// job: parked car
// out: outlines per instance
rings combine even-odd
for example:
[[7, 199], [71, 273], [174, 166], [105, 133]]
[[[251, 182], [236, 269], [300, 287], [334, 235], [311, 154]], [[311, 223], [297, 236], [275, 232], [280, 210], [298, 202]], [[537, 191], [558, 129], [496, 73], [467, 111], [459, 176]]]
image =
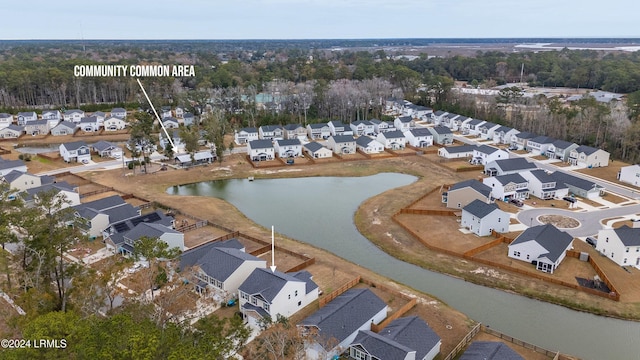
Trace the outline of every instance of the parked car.
[[517, 199], [511, 199], [509, 202], [513, 204], [518, 207], [522, 207], [524, 203], [521, 200]]
[[82, 162], [84, 164], [89, 164], [89, 160], [85, 159], [83, 159]]
[[593, 247], [596, 247], [597, 241], [598, 240], [592, 237], [587, 237], [586, 240], [587, 243]]
[[565, 196], [564, 198], [563, 196], [563, 200], [567, 201], [571, 203], [573, 203], [577, 202], [577, 199], [573, 197], [569, 196]]

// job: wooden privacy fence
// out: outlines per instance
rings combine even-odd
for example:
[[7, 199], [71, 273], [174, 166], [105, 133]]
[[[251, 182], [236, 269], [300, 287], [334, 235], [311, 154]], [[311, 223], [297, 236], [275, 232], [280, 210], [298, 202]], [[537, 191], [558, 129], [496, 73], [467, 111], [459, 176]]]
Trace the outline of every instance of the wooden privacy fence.
[[402, 316], [416, 305], [418, 299], [412, 298], [408, 303], [404, 305], [393, 314], [384, 319], [381, 323], [377, 324], [373, 323], [371, 325], [371, 331], [378, 333], [385, 327], [394, 320], [395, 320]]
[[454, 170], [457, 172], [467, 172], [480, 170], [484, 170], [484, 166], [466, 166], [462, 167], [459, 167]]
[[406, 208], [410, 208], [416, 205], [416, 204], [435, 192], [440, 190], [441, 189], [449, 188], [452, 185], [450, 184], [445, 184], [440, 187], [435, 187], [433, 188], [423, 195], [406, 207]]
[[357, 277], [349, 281], [330, 293], [320, 299], [319, 300], [319, 307], [321, 308], [334, 299], [346, 291], [359, 283], [361, 279], [361, 277], [359, 274]]
[[113, 191], [115, 191], [115, 189], [111, 187], [103, 187], [103, 188], [85, 193], [81, 194], [80, 193], [80, 198], [88, 197], [91, 196], [102, 193]]
[[481, 323], [478, 323], [456, 346], [443, 360], [451, 360], [455, 358], [472, 340], [480, 331], [482, 328]]
[[[617, 294], [619, 298], [619, 293], [617, 289], [597, 263], [593, 257], [589, 255], [588, 261], [593, 268], [596, 273], [600, 278], [603, 283], [611, 290], [611, 292]], [[581, 252], [576, 251], [572, 250], [568, 250], [565, 254], [569, 257], [580, 258]], [[614, 295], [610, 293], [610, 297]]]
[[424, 215], [447, 216], [456, 216], [456, 213], [460, 212], [460, 210], [438, 209], [419, 209], [407, 208], [403, 208], [398, 212], [401, 214], [407, 214]]
[[472, 257], [480, 253], [496, 246], [502, 243], [503, 242], [503, 238], [502, 237], [485, 244], [470, 250], [469, 250], [463, 254], [463, 256], [468, 257]]
[[208, 225], [208, 221], [206, 220], [201, 220], [192, 224], [176, 227], [176, 231], [182, 232], [183, 233], [201, 228]]
[[536, 352], [544, 355], [550, 358], [561, 360], [569, 360], [574, 359], [556, 351], [552, 351], [523, 341], [504, 334], [491, 328], [486, 326], [482, 326], [482, 331], [486, 333], [494, 336], [506, 341]]

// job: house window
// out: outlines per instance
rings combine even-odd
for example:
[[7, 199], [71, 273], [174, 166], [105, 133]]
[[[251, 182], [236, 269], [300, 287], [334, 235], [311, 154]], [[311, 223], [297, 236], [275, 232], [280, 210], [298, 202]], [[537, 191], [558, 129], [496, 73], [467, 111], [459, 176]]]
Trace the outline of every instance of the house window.
[[266, 303], [263, 304], [263, 309], [268, 312], [269, 310], [270, 312], [270, 305]]
[[297, 297], [298, 295], [298, 290], [295, 290], [294, 296]]
[[257, 299], [255, 297], [251, 297], [251, 304], [256, 305], [257, 305]]
[[627, 262], [627, 258], [624, 258], [623, 261], [624, 264], [628, 263]]
[[501, 218], [498, 218], [498, 222], [501, 222]]
[[627, 247], [625, 250], [626, 254], [627, 253], [629, 252], [629, 248]]
[[605, 241], [608, 243], [609, 239], [610, 238], [606, 237]]
[[298, 306], [301, 306], [301, 301], [298, 301]]
[[614, 253], [612, 251], [611, 256], [612, 259], [614, 257]]
[[521, 253], [518, 251], [514, 251], [514, 256], [519, 257], [520, 257]]

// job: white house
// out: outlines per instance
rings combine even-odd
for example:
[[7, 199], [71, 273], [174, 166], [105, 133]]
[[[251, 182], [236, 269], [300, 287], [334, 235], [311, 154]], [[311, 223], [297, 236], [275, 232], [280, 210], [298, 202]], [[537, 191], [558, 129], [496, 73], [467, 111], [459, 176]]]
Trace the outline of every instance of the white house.
[[246, 253], [244, 247], [235, 239], [213, 242], [186, 250], [180, 257], [180, 268], [182, 272], [189, 268], [199, 281], [195, 288], [199, 291], [211, 290], [222, 296], [225, 301], [237, 296], [239, 287], [251, 274], [256, 268], [267, 268], [266, 261], [257, 257]]
[[453, 131], [459, 131], [462, 129], [463, 123], [470, 119], [466, 116], [460, 115], [452, 119], [450, 129]]
[[367, 136], [360, 136], [356, 141], [356, 145], [358, 149], [365, 153], [369, 154], [373, 154], [380, 153], [384, 151], [384, 145], [379, 142]]
[[258, 132], [259, 130], [259, 139], [263, 139], [263, 140], [267, 139], [271, 140], [280, 139], [284, 139], [284, 129], [279, 125], [265, 125], [259, 127]]
[[27, 122], [24, 126], [24, 130], [26, 134], [37, 135], [41, 135], [48, 134], [50, 129], [48, 120], [34, 120], [36, 121], [31, 121]]
[[48, 121], [49, 123], [49, 127], [52, 128], [56, 126], [62, 119], [62, 115], [60, 111], [58, 110], [50, 110], [48, 111], [44, 111], [42, 115], [42, 119]]
[[86, 235], [93, 238], [100, 236], [104, 230], [108, 228], [112, 224], [134, 218], [140, 216], [140, 209], [127, 203], [118, 195], [108, 197], [85, 203], [79, 204], [74, 206], [75, 216], [84, 220], [80, 227], [81, 231]]
[[[40, 176], [34, 175], [27, 172], [12, 170], [4, 175], [0, 175], [0, 179], [5, 182], [9, 185], [10, 189], [14, 189], [20, 191], [24, 191], [31, 188], [42, 186], [42, 181]], [[1, 169], [0, 172], [4, 172]], [[2, 165], [1, 161], [0, 165]]]
[[110, 113], [111, 117], [116, 117], [122, 119], [126, 119], [127, 113], [126, 109], [122, 108], [113, 108]]
[[552, 274], [566, 256], [566, 251], [572, 249], [573, 237], [567, 233], [559, 230], [554, 226], [549, 224], [530, 227], [519, 235], [508, 247], [508, 257], [534, 264], [538, 270]]
[[473, 151], [471, 162], [473, 164], [478, 164], [485, 165], [490, 162], [503, 159], [508, 159], [510, 154], [506, 151], [492, 146], [484, 145], [480, 146], [476, 147]]
[[123, 154], [123, 149], [109, 142], [102, 140], [92, 145], [93, 151], [97, 153], [101, 157], [110, 157], [119, 159]]
[[16, 117], [17, 121], [17, 125], [21, 125], [23, 126], [27, 124], [29, 122], [38, 120], [38, 117], [36, 113], [32, 111], [28, 112], [19, 112]]
[[417, 148], [422, 148], [434, 145], [433, 144], [433, 136], [429, 130], [425, 128], [414, 128], [409, 131], [404, 133], [407, 141], [410, 145]]
[[307, 127], [307, 134], [310, 140], [311, 139], [327, 139], [331, 136], [331, 132], [329, 127], [327, 124], [323, 123], [318, 123], [314, 124], [308, 124]]
[[24, 126], [21, 126], [12, 124], [8, 126], [3, 128], [0, 128], [0, 138], [6, 139], [13, 138], [17, 138], [24, 134]]
[[81, 110], [77, 109], [71, 109], [66, 111], [65, 111], [63, 115], [63, 120], [75, 123], [79, 123], [82, 118], [85, 117], [85, 112]]
[[259, 328], [260, 320], [268, 317], [274, 320], [279, 316], [289, 317], [317, 299], [319, 295], [318, 285], [313, 281], [310, 272], [302, 271], [291, 273], [283, 273], [277, 270], [261, 268], [255, 268], [242, 284], [238, 288], [239, 307], [245, 321], [254, 328]]
[[511, 158], [509, 159], [504, 159], [491, 161], [485, 164], [484, 173], [490, 176], [513, 174], [518, 173], [522, 171], [533, 170], [538, 167], [533, 163], [528, 161], [524, 158]]
[[429, 127], [427, 128], [431, 133], [433, 137], [433, 142], [442, 145], [449, 145], [453, 143], [453, 135], [452, 131], [448, 128], [443, 126], [436, 126], [434, 127]]
[[8, 127], [8, 126], [13, 124], [13, 115], [5, 113], [0, 113], [0, 129], [2, 129]]
[[[164, 119], [171, 117], [172, 117], [172, 111], [170, 106], [162, 106], [160, 110], [160, 117], [164, 122]], [[176, 120], [177, 122], [177, 119]]]
[[448, 128], [452, 129], [454, 120], [458, 118], [461, 115], [450, 113], [448, 114], [443, 116], [439, 124], [440, 126], [444, 126]]
[[[174, 111], [175, 111], [175, 117], [179, 119], [184, 119], [185, 113], [186, 115], [184, 108], [177, 106]], [[187, 125], [186, 123], [185, 125]]]
[[604, 194], [604, 187], [591, 181], [560, 171], [555, 171], [550, 175], [555, 179], [558, 186], [564, 186], [568, 187], [568, 191], [571, 193], [584, 198], [592, 199], [597, 198]]
[[356, 141], [353, 136], [349, 135], [336, 135], [330, 137], [327, 142], [327, 147], [337, 154], [352, 154], [356, 153]]
[[492, 188], [475, 179], [467, 180], [452, 185], [442, 193], [442, 202], [445, 203], [447, 208], [461, 209], [475, 200], [479, 200], [485, 203], [489, 203], [493, 201]]
[[501, 126], [493, 131], [493, 144], [510, 144], [513, 136], [514, 135], [519, 133], [519, 131], [515, 129], [505, 126]]
[[382, 144], [383, 144], [384, 148], [394, 150], [401, 150], [405, 148], [406, 144], [406, 138], [402, 132], [398, 130], [395, 131], [379, 133], [375, 139]]
[[402, 132], [406, 132], [410, 130], [415, 127], [415, 123], [411, 116], [401, 116], [403, 117], [398, 117], [394, 119], [394, 125], [397, 130]]
[[568, 195], [569, 188], [564, 184], [557, 184], [556, 179], [550, 175], [545, 171], [541, 169], [537, 169], [535, 170], [525, 171], [518, 173], [529, 182], [528, 188], [531, 194], [543, 200], [557, 198], [562, 198]]
[[285, 140], [286, 139], [297, 139], [302, 140], [306, 139], [307, 135], [307, 131], [305, 127], [301, 125], [297, 124], [288, 124], [283, 127]]
[[597, 167], [601, 167], [608, 166], [609, 162], [610, 154], [604, 150], [582, 145], [576, 148], [570, 152], [569, 159], [569, 163], [573, 165], [583, 166], [588, 168]]
[[493, 195], [497, 199], [501, 199], [505, 201], [508, 201], [512, 199], [516, 199], [521, 200], [529, 198], [528, 181], [518, 173], [513, 174], [502, 175], [485, 178], [483, 179], [483, 183], [490, 187]]
[[438, 155], [447, 159], [461, 158], [465, 158], [472, 157], [474, 152], [477, 147], [476, 145], [462, 145], [458, 146], [454, 146], [444, 147], [438, 149]]
[[[182, 122], [185, 126], [189, 126], [194, 124], [195, 122], [196, 124], [196, 118], [194, 114], [190, 112], [186, 112], [182, 114], [182, 117], [178, 117], [178, 115], [175, 116], [180, 120], [182, 120]], [[178, 113], [176, 108], [176, 114]]]
[[23, 173], [27, 173], [27, 168], [25, 164], [22, 160], [7, 160], [0, 157], [0, 176], [4, 176], [9, 173], [13, 171], [17, 171]]
[[634, 266], [640, 270], [640, 228], [636, 227], [630, 227], [625, 225], [615, 229], [603, 229], [598, 231], [598, 239], [596, 245], [596, 250], [616, 263], [621, 266]]
[[93, 116], [89, 116], [91, 117], [86, 117], [82, 118], [78, 124], [78, 126], [82, 131], [89, 132], [94, 132], [99, 130], [99, 125], [97, 117]]
[[173, 117], [169, 116], [167, 117], [162, 118], [162, 123], [166, 129], [177, 129], [179, 126], [179, 120]]
[[352, 130], [354, 135], [360, 136], [364, 135], [366, 136], [370, 136], [375, 134], [375, 128], [374, 124], [369, 121], [363, 120], [359, 120], [351, 123], [350, 126], [351, 130]]
[[532, 138], [527, 141], [527, 147], [529, 152], [535, 155], [544, 155], [556, 139], [545, 136], [538, 136], [533, 138]]
[[512, 134], [510, 147], [513, 149], [518, 150], [527, 150], [527, 146], [528, 140], [536, 137], [537, 135], [534, 134], [529, 132], [520, 132], [516, 134]]
[[577, 144], [562, 140], [556, 140], [551, 144], [549, 145], [545, 154], [548, 158], [553, 159], [558, 159], [564, 162], [568, 162], [569, 156], [571, 151], [577, 148], [578, 146]]
[[273, 144], [271, 140], [263, 139], [255, 140], [249, 141], [247, 148], [247, 153], [251, 161], [262, 161], [271, 160], [275, 159], [275, 150]]
[[298, 157], [302, 156], [302, 144], [298, 138], [294, 138], [292, 139], [281, 139], [275, 141], [275, 150], [279, 158], [287, 158]]
[[327, 123], [328, 126], [330, 130], [330, 132], [332, 136], [343, 135], [353, 135], [353, 132], [350, 127], [345, 126], [341, 121], [336, 120], [332, 120]]
[[481, 133], [479, 127], [485, 123], [486, 123], [486, 121], [478, 119], [472, 119], [467, 122], [463, 123], [462, 130], [462, 134], [467, 135], [477, 136]]
[[234, 138], [235, 143], [239, 145], [244, 145], [251, 141], [259, 139], [259, 134], [257, 129], [253, 127], [246, 127], [235, 131]]
[[298, 328], [305, 332], [314, 334], [315, 340], [306, 347], [306, 359], [329, 359], [345, 350], [355, 339], [360, 330], [371, 330], [371, 324], [378, 324], [385, 319], [389, 308], [385, 302], [368, 289], [358, 288], [353, 288], [346, 291], [318, 310], [297, 324]]
[[193, 159], [190, 154], [181, 154], [174, 157], [174, 163], [178, 164], [184, 168], [193, 166], [210, 164], [216, 160], [215, 150], [204, 150], [193, 153]]
[[126, 126], [126, 122], [121, 118], [113, 116], [106, 118], [103, 123], [103, 124], [105, 131], [116, 131], [125, 129]]
[[157, 238], [167, 244], [169, 249], [176, 248], [183, 252], [184, 248], [184, 234], [162, 224], [154, 223], [140, 222], [131, 230], [124, 235], [124, 243], [120, 246], [121, 252], [125, 255], [132, 255], [135, 244], [138, 241], [144, 236], [153, 238]]
[[476, 199], [467, 205], [462, 209], [461, 226], [468, 229], [473, 233], [479, 236], [488, 236], [494, 231], [501, 233], [505, 233], [509, 231], [509, 214], [503, 211], [494, 203], [489, 203]]
[[30, 188], [21, 194], [25, 200], [25, 204], [27, 207], [31, 207], [35, 206], [36, 199], [40, 193], [47, 192], [55, 192], [56, 201], [60, 201], [62, 209], [80, 204], [80, 197], [77, 186], [73, 186], [63, 181], [60, 182], [45, 184], [39, 187]]
[[374, 125], [374, 132], [377, 133], [385, 132], [390, 131], [394, 131], [396, 130], [392, 123], [387, 122], [376, 119], [373, 119], [369, 121]]
[[303, 146], [305, 152], [311, 157], [315, 159], [330, 158], [333, 156], [333, 152], [319, 143], [314, 141], [308, 143]]
[[481, 125], [478, 127], [479, 131], [479, 137], [486, 140], [493, 140], [495, 130], [499, 128], [501, 126], [497, 124], [494, 123], [486, 122], [485, 123]]
[[64, 143], [59, 146], [59, 151], [61, 156], [65, 162], [82, 162], [85, 160], [89, 161], [91, 158], [90, 149], [84, 141], [75, 141], [77, 142]]
[[61, 121], [60, 123], [51, 129], [51, 135], [54, 136], [61, 136], [70, 135], [74, 134], [77, 128], [75, 123], [74, 123], [67, 121]]
[[441, 125], [445, 116], [449, 115], [449, 113], [445, 111], [439, 110], [436, 111], [431, 113], [430, 116], [430, 122], [436, 125]]
[[[173, 145], [173, 153], [178, 154], [186, 152], [185, 147], [186, 145], [184, 141], [180, 136], [179, 130], [174, 129], [168, 133], [170, 134]], [[161, 131], [159, 135], [159, 145], [163, 150], [172, 144], [168, 140], [164, 131]]]
[[640, 187], [640, 165], [636, 164], [634, 165], [626, 166], [621, 168], [618, 174], [618, 180], [635, 186]]

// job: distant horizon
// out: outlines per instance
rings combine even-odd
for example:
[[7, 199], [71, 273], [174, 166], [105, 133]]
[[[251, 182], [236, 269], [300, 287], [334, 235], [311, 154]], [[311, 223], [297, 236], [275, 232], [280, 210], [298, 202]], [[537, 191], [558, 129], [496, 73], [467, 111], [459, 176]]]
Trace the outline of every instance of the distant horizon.
[[62, 39], [50, 38], [12, 39], [0, 39], [0, 42], [39, 41], [306, 41], [323, 40], [327, 41], [336, 40], [342, 41], [377, 40], [510, 40], [514, 41], [521, 40], [636, 40], [640, 41], [640, 36], [532, 36], [528, 37], [372, 37], [350, 38], [252, 38], [229, 38], [225, 39], [209, 38], [66, 38]]

